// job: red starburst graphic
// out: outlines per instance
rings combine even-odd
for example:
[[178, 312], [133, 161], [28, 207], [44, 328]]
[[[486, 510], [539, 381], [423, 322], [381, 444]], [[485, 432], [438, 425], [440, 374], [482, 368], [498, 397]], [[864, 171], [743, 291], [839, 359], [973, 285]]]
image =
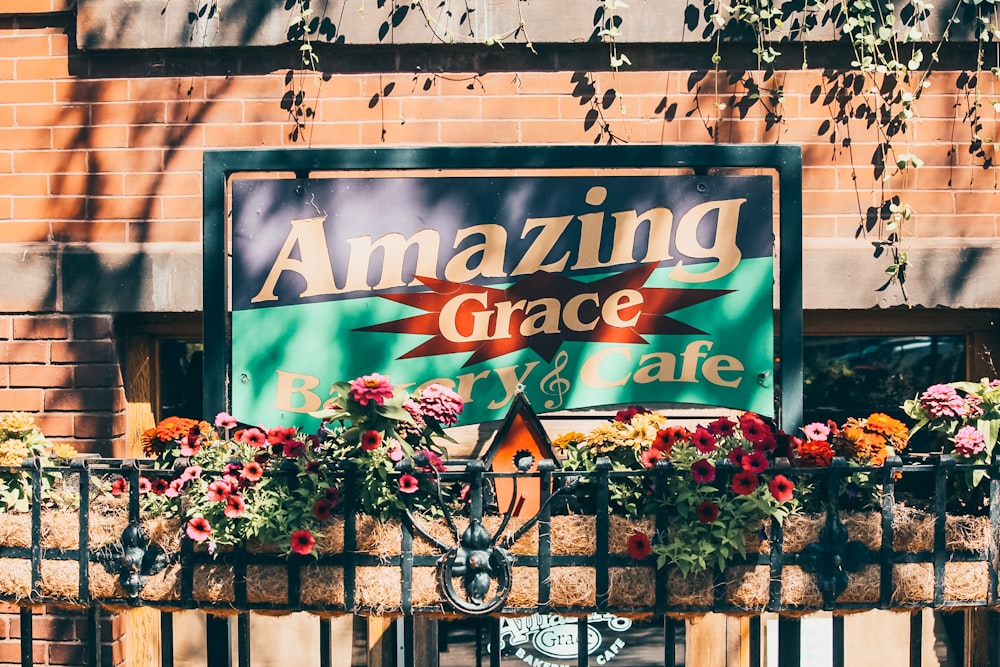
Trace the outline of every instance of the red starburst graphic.
[[733, 290], [643, 287], [657, 265], [649, 264], [591, 282], [583, 282], [558, 274], [537, 272], [504, 289], [423, 277], [417, 277], [431, 291], [384, 294], [384, 298], [422, 310], [422, 314], [357, 329], [361, 331], [432, 336], [399, 358], [404, 359], [465, 352], [471, 353], [464, 367], [523, 349], [531, 349], [549, 363], [564, 341], [586, 341], [606, 343], [649, 344], [644, 335], [687, 334], [705, 334], [701, 330], [667, 316], [672, 312], [728, 294]]

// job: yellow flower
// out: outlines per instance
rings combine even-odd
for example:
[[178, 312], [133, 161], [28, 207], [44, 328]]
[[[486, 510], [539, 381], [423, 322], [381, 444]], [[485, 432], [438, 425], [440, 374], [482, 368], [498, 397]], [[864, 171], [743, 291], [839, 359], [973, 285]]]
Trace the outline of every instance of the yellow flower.
[[20, 466], [29, 455], [29, 451], [25, 443], [18, 439], [8, 439], [0, 442], [0, 466]]
[[78, 454], [77, 450], [71, 445], [68, 443], [58, 442], [51, 445], [51, 455], [55, 458], [65, 460], [69, 460], [75, 458]]
[[585, 438], [584, 434], [577, 432], [568, 432], [560, 436], [559, 436], [552, 441], [553, 448], [557, 450], [564, 450], [570, 446], [582, 442]]
[[35, 422], [33, 416], [24, 412], [12, 412], [0, 415], [0, 431], [5, 431], [10, 434], [19, 434], [35, 429]]

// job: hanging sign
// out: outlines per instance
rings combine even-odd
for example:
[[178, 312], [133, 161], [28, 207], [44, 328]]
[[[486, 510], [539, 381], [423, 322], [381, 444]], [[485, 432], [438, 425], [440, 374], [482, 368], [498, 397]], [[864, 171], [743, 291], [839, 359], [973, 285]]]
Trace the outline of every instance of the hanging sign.
[[232, 323], [233, 413], [246, 421], [305, 425], [330, 396], [331, 384], [375, 372], [389, 376], [392, 384], [412, 388], [435, 381], [453, 387], [466, 401], [462, 424], [502, 419], [520, 384], [537, 412], [586, 407], [673, 402], [721, 406], [773, 415], [772, 179], [755, 176], [590, 176], [586, 177], [452, 177], [257, 179], [235, 180], [232, 185]]

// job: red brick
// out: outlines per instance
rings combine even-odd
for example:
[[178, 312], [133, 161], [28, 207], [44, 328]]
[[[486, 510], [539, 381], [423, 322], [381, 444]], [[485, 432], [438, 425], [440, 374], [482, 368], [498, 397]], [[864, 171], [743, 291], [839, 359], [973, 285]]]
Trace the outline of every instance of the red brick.
[[11, 366], [4, 365], [0, 365], [0, 388], [6, 388], [10, 386], [9, 377], [10, 379], [10, 370]]
[[0, 342], [0, 363], [10, 363], [14, 364], [23, 363], [45, 363], [49, 361], [50, 344], [45, 342], [38, 341], [20, 342]]
[[46, 615], [33, 619], [32, 628], [34, 639], [45, 640], [55, 640], [61, 642], [65, 642], [78, 639], [76, 620], [72, 615]]
[[42, 413], [34, 415], [35, 422], [47, 438], [71, 438], [74, 436], [73, 415], [62, 413]]
[[100, 388], [89, 388], [85, 389], [50, 389], [44, 391], [44, 410], [61, 411], [113, 411], [124, 409], [125, 404], [124, 391], [120, 389]]
[[72, 325], [73, 337], [76, 339], [86, 339], [109, 338], [113, 335], [113, 320], [111, 316], [99, 315], [90, 316], [83, 315], [72, 318]]
[[62, 316], [34, 316], [32, 317], [17, 317], [13, 319], [13, 338], [18, 339], [66, 339], [69, 335], [69, 318]]
[[128, 224], [128, 242], [134, 242], [173, 243], [178, 242], [199, 242], [201, 238], [202, 224], [200, 220], [172, 220], [168, 221], [154, 221], [132, 224]]
[[52, 642], [48, 644], [48, 664], [53, 665], [85, 665], [86, 645], [81, 643]]
[[68, 57], [49, 57], [47, 58], [34, 58], [18, 59], [15, 66], [15, 76], [20, 81], [63, 79], [69, 78]]
[[[6, 663], [21, 664], [21, 650], [19, 641], [0, 641], [0, 663]], [[37, 655], [35, 661], [37, 665]]]
[[12, 318], [0, 316], [0, 339], [10, 339], [12, 335]]
[[74, 419], [74, 434], [77, 438], [90, 439], [106, 439], [123, 435], [125, 431], [125, 414], [117, 415], [77, 415]]
[[88, 152], [91, 165], [91, 171], [95, 173], [109, 172], [122, 173], [160, 171], [163, 166], [163, 149], [153, 148], [144, 148], [106, 149], [98, 148]]
[[188, 173], [171, 171], [165, 173], [161, 172], [151, 173], [125, 174], [124, 192], [125, 196], [144, 195], [149, 195], [161, 193], [178, 194], [200, 194], [202, 184], [202, 173]]
[[44, 396], [43, 390], [39, 389], [4, 389], [0, 391], [0, 412], [9, 411], [17, 411], [38, 412], [43, 408]]
[[117, 360], [114, 343], [107, 341], [75, 341], [51, 343], [52, 363], [62, 363], [111, 362]]
[[122, 378], [119, 367], [116, 365], [92, 364], [75, 366], [75, 387], [117, 387], [122, 385]]
[[60, 388], [72, 388], [74, 377], [73, 367], [68, 366], [26, 365], [10, 366], [10, 387], [19, 387]]
[[115, 102], [92, 105], [91, 110], [92, 123], [96, 125], [113, 124], [117, 125], [163, 123], [166, 118], [165, 110], [167, 106], [162, 102]]
[[10, 149], [47, 149], [52, 147], [53, 131], [49, 128], [0, 128], [0, 145]]
[[74, 221], [67, 222], [54, 222], [51, 226], [51, 233], [53, 241], [72, 242], [123, 242], [125, 238], [126, 223], [113, 221], [93, 222]]
[[46, 196], [48, 197], [16, 197], [13, 201], [13, 217], [20, 219], [53, 220], [78, 220], [85, 217], [86, 198], [77, 196], [57, 197]]
[[64, 151], [46, 151], [28, 150], [13, 152], [13, 169], [15, 173], [39, 173], [46, 174], [53, 173], [74, 172], [83, 173], [88, 171], [87, 152], [82, 150]]

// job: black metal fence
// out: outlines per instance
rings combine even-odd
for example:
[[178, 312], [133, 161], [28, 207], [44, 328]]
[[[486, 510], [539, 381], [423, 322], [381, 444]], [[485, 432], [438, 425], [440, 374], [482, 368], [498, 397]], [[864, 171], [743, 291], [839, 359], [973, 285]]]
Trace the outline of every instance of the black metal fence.
[[[173, 665], [171, 611], [184, 608], [237, 614], [238, 664], [249, 665], [249, 611], [312, 612], [322, 615], [386, 613], [397, 617], [411, 648], [414, 615], [482, 616], [490, 635], [489, 663], [500, 665], [499, 618], [501, 614], [550, 613], [580, 616], [599, 611], [663, 619], [665, 665], [682, 664], [675, 642], [686, 615], [701, 613], [752, 614], [749, 639], [751, 665], [759, 665], [761, 653], [760, 612], [779, 613], [779, 665], [799, 665], [798, 617], [817, 609], [834, 611], [833, 665], [843, 665], [843, 613], [867, 609], [988, 608], [990, 637], [1000, 637], [996, 537], [1000, 520], [1000, 465], [989, 468], [985, 510], [977, 519], [981, 540], [965, 545], [949, 536], [949, 480], [977, 469], [942, 456], [909, 465], [894, 456], [881, 468], [858, 468], [839, 463], [820, 469], [784, 468], [781, 472], [794, 478], [822, 475], [835, 482], [862, 471], [879, 476], [882, 492], [879, 508], [871, 510], [881, 530], [877, 546], [854, 541], [841, 520], [837, 494], [830, 492], [818, 541], [802, 550], [786, 552], [780, 523], [769, 526], [766, 549], [733, 558], [732, 567], [766, 568], [765, 593], [757, 603], [739, 605], [727, 594], [733, 573], [717, 571], [708, 582], [709, 598], [680, 604], [671, 595], [675, 573], [615, 552], [610, 543], [609, 485], [613, 481], [665, 478], [673, 473], [667, 465], [642, 472], [613, 472], [605, 461], [591, 474], [557, 470], [551, 462], [542, 462], [535, 473], [505, 474], [484, 471], [480, 461], [452, 461], [440, 479], [467, 482], [474, 491], [468, 514], [450, 525], [445, 538], [427, 534], [426, 525], [407, 516], [398, 522], [399, 544], [396, 554], [374, 553], [360, 549], [350, 471], [338, 472], [344, 486], [342, 550], [302, 557], [246, 548], [210, 553], [185, 537], [174, 551], [149, 538], [138, 478], [170, 474], [153, 469], [150, 461], [82, 459], [55, 470], [78, 491], [76, 544], [55, 545], [44, 533], [43, 470], [34, 460], [4, 471], [28, 474], [33, 494], [30, 516], [0, 515], [0, 522], [19, 519], [30, 532], [30, 541], [0, 541], [0, 566], [11, 568], [0, 598], [22, 605], [21, 664], [32, 664], [31, 606], [52, 603], [77, 605], [88, 614], [88, 664], [100, 665], [100, 607], [141, 606], [161, 607], [165, 666]], [[596, 485], [597, 502], [593, 522], [597, 547], [588, 554], [555, 554], [552, 549], [552, 525], [559, 522], [557, 498], [583, 476]], [[493, 479], [516, 476], [516, 483], [539, 489], [541, 505], [538, 515], [516, 522], [516, 531], [505, 530], [512, 517], [499, 515], [500, 526], [487, 529]], [[933, 522], [930, 546], [918, 551], [899, 548], [898, 480], [914, 481]], [[119, 540], [95, 545], [91, 530], [99, 489], [120, 475], [129, 481]], [[651, 581], [653, 594], [646, 602], [624, 604], [612, 593], [611, 573], [641, 569]], [[574, 576], [592, 577], [592, 594], [585, 602], [560, 600], [552, 593], [553, 574], [569, 568]], [[863, 568], [878, 567], [878, 585], [864, 600], [841, 600], [844, 584]], [[398, 598], [374, 606], [359, 587], [363, 575], [398, 581]], [[914, 599], [899, 595], [900, 566], [917, 565], [929, 576], [930, 587]], [[814, 595], [804, 602], [789, 599], [785, 587], [792, 568], [812, 578]], [[974, 591], [955, 595], [949, 588], [950, 570], [963, 564], [975, 567]], [[533, 603], [511, 603], [510, 593], [525, 572], [532, 572]], [[910, 664], [921, 664], [921, 614], [911, 614]], [[278, 598], [260, 595], [255, 578], [265, 572], [280, 579]], [[537, 549], [529, 553], [511, 553], [509, 546], [531, 531], [537, 531]], [[322, 666], [329, 665], [330, 621], [321, 618]], [[580, 622], [577, 665], [588, 666], [586, 623]], [[150, 595], [147, 589], [153, 577], [173, 576], [165, 594]], [[208, 595], [197, 586], [209, 568], [221, 593]], [[228, 647], [208, 650], [213, 665], [229, 662]], [[47, 581], [51, 573], [74, 572], [70, 586]], [[431, 598], [416, 589], [429, 573], [436, 588]], [[990, 665], [1000, 664], [1000, 642], [990, 642]], [[656, 530], [669, 530], [670, 517], [666, 510], [656, 517]], [[312, 577], [324, 578], [323, 593], [317, 593]], [[430, 550], [414, 548], [421, 540], [435, 545]], [[413, 665], [412, 650], [403, 661]]]

